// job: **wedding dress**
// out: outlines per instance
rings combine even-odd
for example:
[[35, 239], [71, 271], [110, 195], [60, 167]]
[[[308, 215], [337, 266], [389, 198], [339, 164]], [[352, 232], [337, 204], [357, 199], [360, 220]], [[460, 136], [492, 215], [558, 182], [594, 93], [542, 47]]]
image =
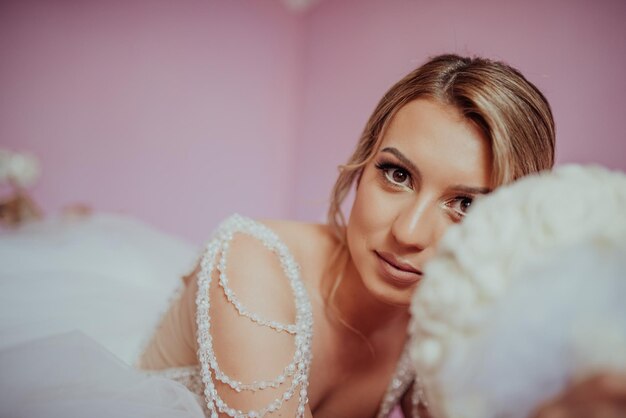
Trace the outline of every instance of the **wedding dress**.
[[93, 340], [78, 332], [52, 336], [22, 344], [0, 351], [0, 417], [15, 418], [70, 418], [85, 417], [110, 418], [114, 417], [135, 418], [203, 418], [204, 414], [198, 399], [185, 387], [171, 380], [148, 375], [128, 366]]
[[201, 418], [203, 414], [196, 397], [181, 385], [169, 380], [146, 376], [131, 367], [167, 305], [177, 285], [176, 278], [191, 268], [197, 256], [196, 247], [128, 217], [99, 213], [84, 217], [57, 217], [26, 224], [15, 230], [4, 230], [0, 235], [0, 417], [178, 417]]
[[24, 225], [16, 230], [4, 231], [0, 236], [0, 349], [33, 339], [78, 330], [99, 342], [106, 349], [127, 363], [133, 363], [154, 328], [178, 284], [176, 279], [193, 266], [197, 256], [196, 247], [129, 217], [110, 214], [94, 214], [87, 217], [59, 217]]
[[[191, 292], [180, 297], [195, 297], [197, 307], [196, 318], [199, 365], [195, 366], [169, 368], [156, 373], [181, 382], [198, 395], [205, 398], [205, 411], [208, 416], [217, 417], [219, 412], [232, 417], [260, 417], [280, 409], [283, 403], [294, 397], [298, 398], [297, 417], [303, 417], [307, 401], [308, 373], [312, 356], [311, 349], [313, 318], [309, 297], [299, 275], [299, 267], [288, 248], [272, 230], [259, 222], [235, 214], [221, 224], [206, 248], [198, 275], [197, 295]], [[294, 357], [281, 373], [267, 380], [259, 380], [249, 383], [237, 381], [222, 371], [212, 346], [209, 287], [216, 270], [217, 281], [224, 294], [240, 315], [258, 325], [272, 329], [277, 332], [286, 332], [295, 335]], [[245, 234], [253, 237], [276, 255], [292, 290], [296, 309], [296, 319], [294, 324], [283, 324], [261, 316], [244, 306], [230, 287], [226, 273], [227, 259], [231, 241], [236, 234]], [[188, 300], [175, 302], [164, 319], [163, 332], [158, 332], [142, 359], [145, 365], [163, 363], [163, 357], [171, 356], [170, 360], [180, 362], [180, 355], [172, 345], [172, 333], [189, 326], [180, 318], [185, 314], [179, 312], [192, 303]], [[221, 399], [215, 387], [218, 381], [237, 391], [261, 391], [267, 389], [282, 389], [281, 395], [260, 409], [245, 411], [237, 410]], [[398, 363], [396, 371], [379, 408], [378, 417], [387, 417], [414, 379], [409, 357], [406, 349]]]
[[[176, 368], [153, 373], [142, 372], [131, 367], [158, 323], [178, 282], [175, 278], [190, 270], [198, 253], [193, 247], [128, 218], [109, 215], [95, 215], [81, 220], [58, 219], [34, 224], [0, 237], [0, 376], [0, 417], [72, 417], [76, 416], [181, 417], [200, 418], [211, 412], [210, 401], [217, 407], [217, 400], [210, 389], [211, 376], [206, 370], [215, 370], [205, 338], [199, 356], [201, 366]], [[309, 297], [299, 289], [300, 322], [295, 324], [303, 337], [298, 339], [302, 354], [285, 373], [284, 378], [299, 377], [290, 395], [306, 401], [307, 368], [310, 363], [310, 335], [303, 331], [311, 327]], [[377, 415], [387, 417], [414, 378], [408, 355], [405, 350]], [[284, 259], [292, 259], [289, 249], [262, 224], [234, 215], [221, 225], [212, 243], [216, 249], [225, 242], [219, 231], [231, 230], [234, 223], [244, 227], [238, 232], [257, 231], [260, 239], [269, 239]], [[277, 327], [290, 324], [273, 324], [240, 306], [241, 313], [264, 326]], [[204, 302], [199, 299], [200, 333], [210, 321], [201, 308]], [[66, 332], [78, 329], [82, 334]], [[296, 273], [293, 284], [299, 280]]]

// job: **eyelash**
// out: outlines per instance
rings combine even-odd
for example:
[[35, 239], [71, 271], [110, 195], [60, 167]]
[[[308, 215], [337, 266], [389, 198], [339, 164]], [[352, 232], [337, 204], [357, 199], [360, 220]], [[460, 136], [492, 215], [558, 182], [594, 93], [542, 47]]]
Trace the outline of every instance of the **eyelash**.
[[[403, 166], [387, 161], [381, 161], [376, 164], [376, 167], [380, 172], [382, 179], [389, 185], [396, 188], [403, 189], [408, 187], [412, 189], [413, 187], [411, 174]], [[452, 207], [451, 203], [461, 202], [464, 200], [470, 200], [470, 208], [476, 196], [465, 194], [467, 195], [458, 195], [446, 201], [445, 206], [450, 209], [453, 219], [457, 222], [461, 221], [468, 213], [463, 212]], [[400, 184], [393, 180], [387, 172], [392, 170], [398, 170], [403, 172], [409, 181], [409, 185]]]
[[455, 220], [459, 221], [463, 219], [467, 214], [467, 212], [463, 212], [451, 207], [450, 203], [456, 202], [460, 202], [466, 199], [470, 201], [469, 209], [474, 202], [475, 197], [470, 195], [459, 195], [454, 197], [446, 202], [446, 206], [450, 208], [453, 216]]
[[[394, 187], [400, 188], [404, 188], [408, 187], [412, 188], [412, 180], [411, 176], [408, 171], [403, 167], [397, 164], [385, 161], [382, 161], [376, 164], [376, 168], [380, 171], [383, 179], [389, 184]], [[397, 170], [403, 172], [406, 176], [409, 181], [409, 185], [406, 185], [393, 181], [391, 177], [386, 172], [391, 170]]]

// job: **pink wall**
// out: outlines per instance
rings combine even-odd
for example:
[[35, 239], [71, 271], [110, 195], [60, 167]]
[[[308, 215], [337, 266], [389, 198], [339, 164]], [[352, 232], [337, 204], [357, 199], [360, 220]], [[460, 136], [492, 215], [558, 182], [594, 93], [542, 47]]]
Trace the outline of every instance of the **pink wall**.
[[301, 26], [298, 18], [276, 1], [227, 0], [169, 1], [106, 0], [30, 1], [0, 1], [0, 147], [30, 151], [40, 158], [44, 174], [33, 194], [49, 213], [70, 202], [85, 202], [99, 209], [125, 212], [200, 243], [207, 237], [217, 221], [235, 210], [256, 217], [287, 217], [291, 213], [296, 129], [296, 105], [299, 91]]
[[31, 151], [41, 159], [44, 174], [33, 194], [50, 213], [71, 202], [86, 202], [99, 209], [125, 212], [200, 243], [219, 219], [235, 210], [256, 217], [323, 219], [337, 165], [346, 159], [377, 100], [391, 84], [431, 55], [450, 51], [465, 54], [480, 54], [509, 61], [540, 86], [552, 103], [557, 122], [559, 162], [597, 162], [626, 171], [626, 142], [620, 125], [626, 113], [626, 81], [622, 74], [626, 64], [626, 2], [619, 0], [592, 1], [558, 0], [500, 1], [322, 0], [305, 15], [293, 15], [277, 0], [39, 0], [7, 0], [0, 2], [0, 147]]
[[336, 167], [348, 157], [369, 115], [386, 89], [429, 56], [445, 52], [482, 55], [503, 60], [517, 67], [546, 94], [552, 105], [557, 125], [558, 162], [595, 162], [626, 171], [626, 136], [622, 128], [626, 112], [626, 76], [626, 2], [622, 0], [599, 1], [545, 0], [519, 1], [484, 0], [478, 1], [343, 0], [322, 2], [307, 15], [305, 38], [305, 87], [297, 159], [301, 176], [295, 195], [297, 217], [304, 219], [324, 219], [329, 193], [336, 175]]

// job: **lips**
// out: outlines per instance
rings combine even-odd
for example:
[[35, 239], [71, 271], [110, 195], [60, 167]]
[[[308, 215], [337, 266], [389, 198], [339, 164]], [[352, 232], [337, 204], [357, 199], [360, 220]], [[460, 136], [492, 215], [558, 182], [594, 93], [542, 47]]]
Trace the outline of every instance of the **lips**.
[[379, 261], [379, 271], [384, 278], [396, 285], [405, 287], [413, 284], [420, 280], [422, 276], [422, 272], [406, 262], [389, 253], [374, 251]]

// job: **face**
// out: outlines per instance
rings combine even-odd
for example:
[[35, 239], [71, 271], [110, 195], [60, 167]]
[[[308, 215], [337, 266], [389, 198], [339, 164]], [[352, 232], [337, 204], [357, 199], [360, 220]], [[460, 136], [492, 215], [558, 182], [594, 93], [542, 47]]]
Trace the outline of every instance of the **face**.
[[421, 279], [423, 266], [434, 253], [436, 244], [449, 226], [462, 220], [475, 197], [490, 192], [491, 164], [492, 158], [488, 141], [477, 126], [460, 114], [455, 108], [425, 99], [418, 99], [409, 103], [399, 110], [388, 126], [375, 157], [365, 167], [358, 185], [347, 229], [347, 241], [354, 265], [368, 291], [378, 299], [389, 304], [408, 305], [414, 289]]

